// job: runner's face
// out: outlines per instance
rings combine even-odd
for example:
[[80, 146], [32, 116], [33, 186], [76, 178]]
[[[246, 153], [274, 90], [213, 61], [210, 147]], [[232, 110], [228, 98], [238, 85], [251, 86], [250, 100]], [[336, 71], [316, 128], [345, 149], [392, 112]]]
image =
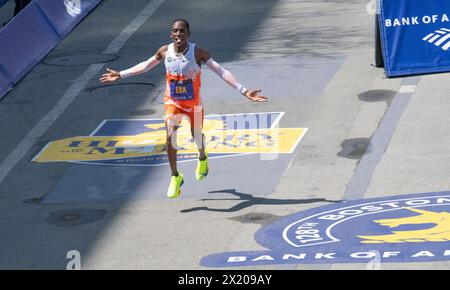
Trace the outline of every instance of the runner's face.
[[190, 33], [187, 29], [186, 24], [182, 21], [178, 21], [173, 24], [173, 25], [171, 29], [171, 35], [170, 35], [175, 45], [179, 47], [183, 47], [187, 44]]

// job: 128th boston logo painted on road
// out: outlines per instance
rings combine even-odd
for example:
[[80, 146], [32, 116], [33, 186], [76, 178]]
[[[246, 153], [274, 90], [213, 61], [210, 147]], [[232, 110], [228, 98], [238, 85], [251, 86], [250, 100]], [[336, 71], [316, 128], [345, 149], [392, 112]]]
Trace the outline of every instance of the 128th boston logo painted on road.
[[249, 266], [269, 264], [301, 264], [324, 263], [366, 263], [379, 254], [380, 262], [424, 262], [450, 260], [450, 192], [437, 192], [344, 202], [300, 212], [281, 219], [275, 223], [262, 228], [255, 234], [255, 238], [258, 243], [271, 250], [265, 251], [249, 251], [212, 254], [203, 258], [199, 264], [210, 267]]

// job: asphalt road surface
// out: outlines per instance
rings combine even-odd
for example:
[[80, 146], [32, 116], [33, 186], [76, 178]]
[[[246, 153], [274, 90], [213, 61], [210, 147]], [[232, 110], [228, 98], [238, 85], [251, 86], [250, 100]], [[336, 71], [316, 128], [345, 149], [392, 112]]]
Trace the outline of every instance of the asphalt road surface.
[[[387, 79], [382, 69], [374, 67], [374, 16], [369, 14], [364, 0], [327, 1], [323, 0], [228, 0], [214, 1], [136, 0], [130, 1], [104, 0], [93, 12], [0, 101], [0, 269], [66, 269], [79, 253], [81, 269], [198, 269], [221, 268], [264, 269], [367, 269], [369, 259], [336, 262], [331, 258], [280, 263], [245, 265], [201, 262], [203, 258], [216, 253], [266, 250], [254, 237], [257, 231], [290, 215], [326, 206], [334, 206], [369, 198], [387, 198], [416, 193], [442, 192], [449, 190], [448, 177], [450, 167], [448, 98], [445, 91], [450, 87], [447, 74]], [[189, 20], [192, 33], [190, 40], [209, 50], [213, 57], [249, 88], [260, 88], [269, 98], [269, 103], [250, 103], [204, 67], [203, 72], [203, 99], [206, 115], [265, 116], [272, 112], [270, 124], [282, 128], [304, 128], [306, 132], [290, 153], [265, 159], [258, 154], [233, 155], [210, 159], [210, 174], [203, 184], [194, 179], [195, 161], [179, 163], [186, 178], [181, 198], [173, 200], [165, 197], [170, 175], [168, 165], [134, 166], [105, 165], [64, 162], [32, 162], [33, 158], [51, 141], [94, 134], [104, 120], [126, 120], [115, 129], [128, 131], [131, 119], [160, 119], [163, 115], [164, 68], [162, 64], [148, 73], [121, 81], [113, 86], [103, 86], [97, 81], [106, 68], [124, 69], [150, 57], [162, 44], [170, 43], [169, 28], [172, 20], [181, 17]], [[407, 258], [391, 263], [384, 252], [381, 269], [449, 269], [448, 254], [435, 261], [419, 261]], [[1, 20], [9, 18], [11, 3], [0, 9]], [[367, 227], [361, 221], [359, 235]], [[431, 253], [434, 245], [428, 243], [426, 248]], [[336, 246], [327, 250], [337, 253]]]

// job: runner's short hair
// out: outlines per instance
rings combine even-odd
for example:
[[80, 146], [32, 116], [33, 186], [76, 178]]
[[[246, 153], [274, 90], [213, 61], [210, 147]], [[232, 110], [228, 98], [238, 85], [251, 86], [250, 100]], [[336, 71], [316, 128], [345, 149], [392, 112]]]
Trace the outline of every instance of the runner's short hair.
[[184, 22], [186, 26], [188, 32], [189, 30], [190, 32], [190, 27], [188, 21], [182, 18], [178, 18], [176, 19], [172, 22], [171, 27], [177, 22], [180, 21], [180, 22]]

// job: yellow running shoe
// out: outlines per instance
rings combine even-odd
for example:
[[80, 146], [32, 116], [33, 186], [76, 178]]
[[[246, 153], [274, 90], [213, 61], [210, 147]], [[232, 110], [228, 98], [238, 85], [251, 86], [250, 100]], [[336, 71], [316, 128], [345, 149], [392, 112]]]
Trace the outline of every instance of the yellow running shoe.
[[181, 192], [180, 187], [184, 184], [183, 175], [181, 172], [178, 172], [178, 176], [172, 176], [171, 179], [169, 187], [167, 193], [167, 197], [172, 198], [177, 198], [180, 194]]
[[201, 180], [205, 178], [208, 174], [208, 154], [205, 150], [205, 154], [206, 158], [204, 160], [200, 160], [199, 158], [196, 170], [196, 179], [200, 181]]

